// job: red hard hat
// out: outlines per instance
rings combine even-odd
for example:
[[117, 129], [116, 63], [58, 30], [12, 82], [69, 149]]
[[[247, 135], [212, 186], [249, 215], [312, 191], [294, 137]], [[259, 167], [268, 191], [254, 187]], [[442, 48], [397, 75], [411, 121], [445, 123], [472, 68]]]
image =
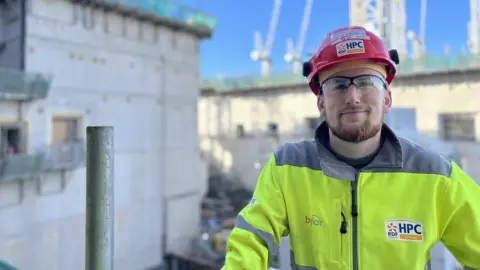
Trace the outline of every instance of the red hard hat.
[[356, 60], [367, 60], [385, 66], [387, 76], [386, 81], [390, 84], [394, 78], [396, 71], [396, 66], [399, 62], [398, 54], [396, 50], [388, 50], [385, 44], [378, 36], [362, 27], [356, 26], [350, 26], [337, 29], [329, 33], [319, 46], [316, 52], [309, 61], [304, 63], [303, 68], [303, 75], [308, 78], [309, 85], [314, 94], [318, 95], [320, 91], [320, 82], [318, 80], [319, 73], [334, 67], [336, 65], [347, 61]]

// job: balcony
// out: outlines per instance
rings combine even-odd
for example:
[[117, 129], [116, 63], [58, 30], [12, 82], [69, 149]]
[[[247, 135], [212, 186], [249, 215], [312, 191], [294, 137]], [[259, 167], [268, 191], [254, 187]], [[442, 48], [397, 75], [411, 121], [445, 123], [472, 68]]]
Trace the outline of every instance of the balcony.
[[16, 154], [6, 155], [1, 158], [0, 167], [0, 178], [2, 182], [6, 182], [15, 180], [20, 179], [33, 179], [41, 172], [44, 155], [40, 153], [35, 154]]
[[127, 16], [131, 16], [142, 20], [146, 20], [165, 25], [171, 28], [185, 31], [196, 35], [202, 38], [210, 38], [213, 32], [217, 22], [216, 18], [212, 16], [192, 8], [178, 4], [168, 0], [70, 0], [70, 1], [83, 4], [90, 4], [104, 9], [118, 12]]
[[19, 179], [34, 179], [42, 173], [48, 171], [71, 170], [85, 166], [85, 145], [83, 141], [78, 141], [59, 144], [50, 145], [47, 150], [34, 153], [6, 154], [2, 157], [0, 157], [0, 181], [13, 181]]
[[85, 166], [85, 161], [86, 147], [84, 142], [79, 140], [61, 144], [54, 144], [50, 146], [48, 150], [45, 154], [44, 162], [42, 167], [44, 171], [67, 170], [71, 170], [77, 168]]
[[45, 74], [25, 72], [18, 70], [4, 68], [0, 68], [0, 100], [27, 100], [42, 99], [46, 98], [51, 86], [51, 78]]

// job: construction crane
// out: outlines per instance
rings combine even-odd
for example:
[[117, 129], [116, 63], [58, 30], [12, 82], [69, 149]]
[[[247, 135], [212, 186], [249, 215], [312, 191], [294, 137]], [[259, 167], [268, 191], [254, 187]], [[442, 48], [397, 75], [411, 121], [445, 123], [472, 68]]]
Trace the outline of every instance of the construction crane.
[[312, 6], [313, 4], [313, 0], [307, 0], [305, 5], [300, 28], [300, 34], [295, 47], [294, 42], [291, 38], [287, 39], [287, 51], [284, 58], [287, 63], [293, 63], [293, 72], [297, 74], [301, 72], [302, 68], [302, 59], [301, 59], [307, 32], [309, 26]]
[[470, 0], [470, 20], [467, 27], [468, 27], [469, 36], [468, 47], [471, 54], [478, 54], [480, 51], [480, 45], [479, 41], [480, 31], [480, 0]]
[[406, 19], [405, 0], [350, 0], [350, 25], [362, 26], [381, 37], [386, 43], [387, 47], [396, 49], [399, 53], [400, 58], [403, 59], [407, 56]]
[[427, 4], [427, 0], [421, 0], [420, 15], [420, 20], [419, 35], [415, 34], [415, 32], [410, 30], [407, 34], [408, 39], [411, 41], [412, 47], [412, 51], [411, 58], [414, 59], [419, 59], [424, 57], [426, 53], [426, 43], [425, 39], [426, 31], [426, 24]]
[[270, 56], [275, 36], [279, 18], [282, 2], [282, 0], [274, 0], [272, 12], [265, 44], [264, 45], [261, 33], [257, 30], [254, 34], [254, 49], [250, 55], [253, 61], [261, 61], [261, 73], [264, 77], [270, 75], [271, 64], [271, 60]]

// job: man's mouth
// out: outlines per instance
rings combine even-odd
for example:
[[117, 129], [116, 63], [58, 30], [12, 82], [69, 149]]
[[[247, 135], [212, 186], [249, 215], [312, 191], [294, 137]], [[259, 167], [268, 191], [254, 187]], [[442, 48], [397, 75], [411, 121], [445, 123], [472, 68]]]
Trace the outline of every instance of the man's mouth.
[[345, 111], [341, 113], [341, 115], [348, 114], [357, 114], [366, 112], [366, 110], [348, 110], [350, 111]]

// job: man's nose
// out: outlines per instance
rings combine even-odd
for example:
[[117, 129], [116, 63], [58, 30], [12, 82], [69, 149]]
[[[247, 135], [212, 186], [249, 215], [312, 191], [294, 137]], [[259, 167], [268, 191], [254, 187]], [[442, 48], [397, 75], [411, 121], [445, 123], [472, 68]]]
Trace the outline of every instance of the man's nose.
[[361, 95], [355, 85], [351, 84], [347, 89], [345, 93], [345, 103], [349, 104], [353, 104], [360, 103], [360, 95]]

